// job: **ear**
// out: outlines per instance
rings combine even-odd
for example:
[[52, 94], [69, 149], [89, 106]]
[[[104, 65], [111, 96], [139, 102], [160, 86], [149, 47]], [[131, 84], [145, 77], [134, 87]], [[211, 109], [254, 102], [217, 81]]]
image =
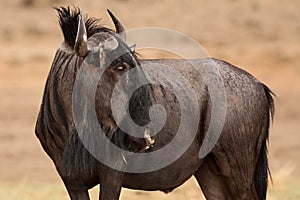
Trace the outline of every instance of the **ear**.
[[78, 16], [78, 27], [76, 39], [74, 48], [77, 55], [81, 57], [85, 56], [88, 52], [87, 43], [87, 33], [84, 20], [83, 19], [82, 14], [81, 12]]
[[125, 42], [126, 40], [126, 36], [125, 29], [121, 23], [113, 14], [108, 8], [107, 10], [114, 24], [116, 29], [116, 33], [118, 33]]

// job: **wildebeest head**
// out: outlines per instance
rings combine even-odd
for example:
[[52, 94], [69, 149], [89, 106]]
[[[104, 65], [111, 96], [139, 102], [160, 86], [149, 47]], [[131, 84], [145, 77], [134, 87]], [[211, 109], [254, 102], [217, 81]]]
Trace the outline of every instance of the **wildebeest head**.
[[[143, 139], [132, 137], [124, 133], [116, 124], [112, 111], [111, 99], [113, 91], [118, 93], [126, 88], [139, 84], [139, 79], [145, 79], [144, 74], [139, 65], [138, 58], [125, 41], [126, 37], [124, 28], [118, 19], [108, 10], [117, 31], [115, 31], [98, 25], [96, 19], [89, 18], [85, 20], [81, 13], [78, 9], [72, 12], [70, 9], [60, 8], [58, 11], [60, 19], [60, 23], [64, 36], [65, 41], [60, 48], [68, 51], [76, 57], [76, 61], [81, 63], [79, 69], [82, 68], [89, 74], [80, 84], [85, 85], [84, 90], [90, 90], [89, 80], [98, 80], [96, 93], [91, 92], [90, 96], [87, 99], [95, 98], [95, 105], [92, 109], [96, 109], [97, 118], [102, 127], [110, 139], [115, 141], [119, 146], [135, 151], [142, 150], [149, 147], [149, 144], [153, 142], [150, 137]], [[131, 97], [129, 103], [129, 113], [134, 122], [140, 126], [146, 127], [150, 120], [148, 111], [151, 105], [151, 93], [149, 86], [145, 85], [138, 88]], [[137, 69], [135, 75], [131, 75], [127, 72], [132, 69]], [[116, 84], [122, 79], [121, 84]], [[144, 131], [148, 133], [149, 129]], [[141, 137], [145, 137], [143, 134]], [[85, 112], [88, 113], [87, 109]]]

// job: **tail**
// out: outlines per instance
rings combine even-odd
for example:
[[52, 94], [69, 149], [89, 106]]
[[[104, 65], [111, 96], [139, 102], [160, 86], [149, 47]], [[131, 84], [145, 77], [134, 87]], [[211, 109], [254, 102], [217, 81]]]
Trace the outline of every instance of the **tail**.
[[264, 140], [263, 140], [255, 170], [254, 179], [255, 186], [258, 197], [259, 200], [265, 200], [266, 198], [267, 189], [268, 185], [268, 178], [269, 174], [272, 180], [268, 164], [268, 151], [267, 146], [269, 135], [269, 130], [270, 122], [273, 118], [275, 109], [274, 108], [274, 103], [273, 96], [276, 96], [275, 95], [266, 85], [262, 84], [268, 103], [268, 111], [269, 109], [268, 118], [267, 131], [265, 134]]

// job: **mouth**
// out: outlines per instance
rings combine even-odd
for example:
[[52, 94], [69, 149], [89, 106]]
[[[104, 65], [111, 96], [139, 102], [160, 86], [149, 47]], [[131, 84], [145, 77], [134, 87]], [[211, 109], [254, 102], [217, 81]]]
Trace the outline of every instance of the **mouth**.
[[146, 128], [143, 135], [143, 138], [136, 138], [124, 133], [125, 132], [120, 131], [118, 135], [119, 135], [119, 138], [117, 140], [117, 145], [123, 149], [128, 151], [135, 152], [135, 153], [148, 151], [152, 149], [154, 144], [155, 144], [155, 140], [153, 136], [152, 138], [150, 134], [151, 133], [150, 129]]
[[155, 140], [154, 138], [150, 136], [150, 130], [147, 128], [146, 128], [144, 133], [144, 137], [142, 140], [141, 138], [135, 141], [131, 141], [131, 143], [128, 148], [128, 150], [129, 150], [136, 153], [141, 153], [146, 151], [148, 152], [152, 149], [155, 142]]
[[155, 142], [155, 139], [150, 136], [150, 130], [147, 128], [146, 127], [144, 134], [145, 141], [146, 145], [144, 149], [142, 150], [148, 150], [152, 148]]

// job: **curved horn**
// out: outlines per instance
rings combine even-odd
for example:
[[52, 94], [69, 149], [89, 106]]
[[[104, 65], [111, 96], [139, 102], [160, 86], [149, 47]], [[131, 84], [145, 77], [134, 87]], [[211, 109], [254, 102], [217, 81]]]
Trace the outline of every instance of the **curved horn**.
[[125, 42], [126, 40], [126, 36], [125, 29], [121, 23], [108, 8], [107, 10], [114, 24], [116, 29], [116, 33], [118, 33]]
[[88, 53], [87, 42], [87, 34], [84, 20], [83, 19], [81, 11], [78, 17], [78, 27], [76, 39], [75, 44], [75, 51], [77, 55], [82, 57], [86, 55]]

